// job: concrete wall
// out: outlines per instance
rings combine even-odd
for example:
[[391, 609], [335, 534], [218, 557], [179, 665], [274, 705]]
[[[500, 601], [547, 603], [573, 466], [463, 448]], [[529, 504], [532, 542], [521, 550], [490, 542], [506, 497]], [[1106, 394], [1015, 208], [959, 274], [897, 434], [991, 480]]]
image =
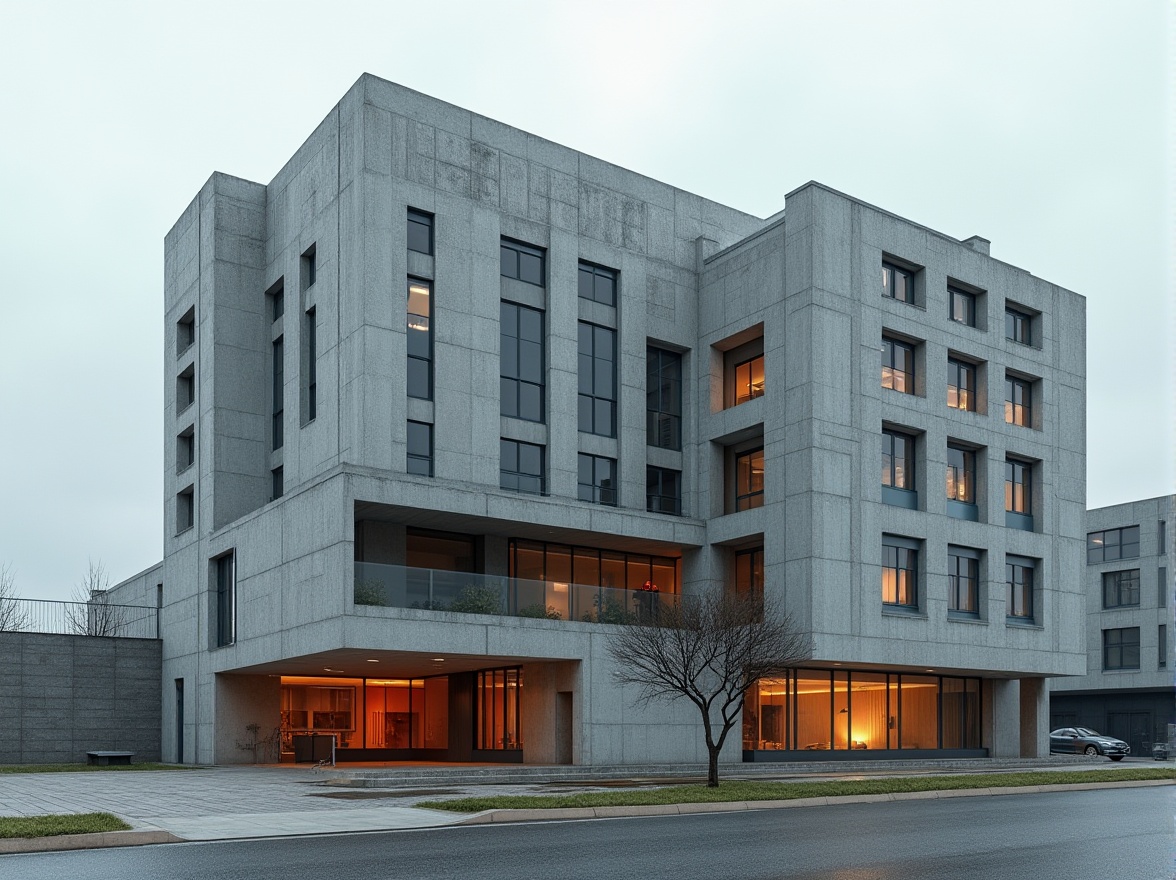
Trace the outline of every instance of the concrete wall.
[[160, 761], [161, 702], [160, 698], [161, 644], [158, 640], [110, 638], [24, 633], [0, 633], [0, 659], [7, 673], [0, 682], [0, 717], [4, 718], [0, 763], [86, 762], [86, 751], [100, 749], [135, 751], [134, 761]]

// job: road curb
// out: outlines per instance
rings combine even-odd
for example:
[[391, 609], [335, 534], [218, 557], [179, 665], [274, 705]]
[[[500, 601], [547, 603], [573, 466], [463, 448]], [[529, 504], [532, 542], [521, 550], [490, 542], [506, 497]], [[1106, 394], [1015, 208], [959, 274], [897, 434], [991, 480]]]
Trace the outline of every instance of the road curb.
[[1002, 787], [880, 794], [812, 797], [783, 800], [669, 804], [661, 805], [560, 808], [505, 809], [484, 811], [450, 824], [469, 825], [547, 821], [558, 821], [647, 816], [664, 816], [795, 808], [857, 803], [1024, 794], [1115, 788], [1150, 787], [1176, 784], [1176, 780], [1131, 780], [1119, 782], [1096, 782]]
[[182, 838], [162, 830], [139, 831], [137, 830], [61, 835], [33, 838], [10, 838], [0, 839], [0, 854], [7, 854], [130, 846], [183, 842]]

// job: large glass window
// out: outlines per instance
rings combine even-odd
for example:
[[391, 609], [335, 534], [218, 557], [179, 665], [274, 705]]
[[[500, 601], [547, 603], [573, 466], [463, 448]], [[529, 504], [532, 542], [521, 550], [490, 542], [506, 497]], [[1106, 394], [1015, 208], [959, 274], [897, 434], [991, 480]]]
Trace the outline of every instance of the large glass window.
[[505, 439], [500, 439], [500, 488], [522, 493], [535, 494], [545, 494], [544, 463], [544, 448], [539, 445]]
[[1107, 609], [1126, 606], [1138, 606], [1140, 602], [1140, 569], [1128, 570], [1102, 573], [1103, 597], [1103, 607]]
[[740, 511], [763, 506], [764, 500], [764, 450], [759, 448], [737, 454], [735, 458], [735, 510]]
[[1140, 627], [1135, 627], [1103, 630], [1103, 670], [1140, 669]]
[[1092, 532], [1087, 534], [1087, 564], [1094, 564], [1122, 559], [1139, 558], [1139, 525]]
[[681, 473], [676, 470], [647, 466], [647, 511], [652, 512], [680, 515], [682, 511]]
[[433, 337], [431, 319], [431, 282], [410, 278], [407, 287], [407, 392], [410, 397], [428, 400], [433, 400]]
[[915, 363], [913, 346], [891, 338], [884, 337], [882, 341], [881, 370], [881, 381], [882, 387], [910, 394], [915, 394], [914, 376]]
[[882, 296], [906, 303], [914, 303], [914, 273], [889, 263], [882, 262]]
[[761, 354], [748, 360], [735, 365], [735, 404], [737, 405], [762, 396], [764, 392], [764, 356]]
[[432, 256], [434, 248], [434, 216], [411, 208], [407, 209], [407, 249]]
[[501, 410], [503, 415], [536, 422], [544, 421], [545, 352], [543, 311], [504, 301], [500, 308]]
[[917, 542], [909, 539], [896, 539], [890, 536], [884, 536], [882, 550], [882, 598], [885, 605], [900, 606], [910, 608], [918, 608], [918, 555]]
[[948, 369], [947, 402], [949, 407], [967, 411], [976, 411], [977, 407], [976, 394], [976, 366], [971, 363], [949, 357]]
[[914, 473], [915, 437], [904, 433], [887, 429], [882, 432], [882, 485], [902, 489], [915, 490]]
[[1032, 381], [1012, 376], [1006, 376], [1005, 391], [1005, 423], [1028, 427], [1032, 427]]
[[948, 568], [949, 590], [949, 611], [977, 616], [979, 612], [979, 552], [967, 548], [949, 547]]
[[504, 669], [477, 672], [475, 714], [476, 748], [480, 750], [516, 750], [523, 749], [521, 717], [521, 694], [523, 683], [523, 673], [520, 666]]
[[1018, 459], [1006, 459], [1005, 474], [1005, 511], [1026, 515], [1033, 514], [1032, 493], [1032, 464]]
[[1034, 584], [1035, 564], [1033, 560], [1010, 556], [1006, 561], [1006, 579], [1008, 590], [1007, 616], [1014, 618], [1029, 619], [1034, 618]]
[[649, 346], [647, 350], [647, 445], [675, 450], [681, 450], [682, 380], [682, 361], [679, 353]]
[[541, 249], [510, 240], [502, 239], [500, 253], [501, 275], [506, 278], [515, 279], [541, 287], [545, 286], [545, 252]]
[[409, 420], [407, 426], [406, 469], [408, 473], [416, 474], [433, 477], [433, 425]]
[[597, 302], [609, 306], [616, 306], [617, 273], [615, 270], [580, 261], [579, 265], [578, 290], [579, 297]]
[[949, 299], [949, 317], [952, 321], [972, 327], [976, 326], [976, 298], [974, 294], [956, 288], [948, 287]]
[[617, 502], [616, 462], [614, 459], [580, 453], [578, 457], [578, 496], [580, 500], [598, 504], [616, 506]]
[[975, 503], [975, 454], [971, 449], [949, 444], [947, 448], [946, 495], [948, 499], [968, 503]]
[[761, 545], [753, 548], [737, 551], [735, 555], [735, 591], [740, 594], [749, 593], [762, 595], [764, 584], [764, 549]]
[[578, 358], [579, 380], [579, 431], [611, 437], [616, 436], [616, 334], [614, 330], [580, 321], [578, 337], [579, 351]]

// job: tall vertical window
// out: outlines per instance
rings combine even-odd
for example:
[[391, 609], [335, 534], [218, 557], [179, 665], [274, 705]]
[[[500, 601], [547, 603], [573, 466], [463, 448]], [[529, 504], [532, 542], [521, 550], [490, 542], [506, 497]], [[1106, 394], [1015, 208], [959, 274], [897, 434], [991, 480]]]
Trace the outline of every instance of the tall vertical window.
[[194, 364], [190, 364], [177, 376], [176, 395], [176, 413], [182, 412], [195, 401], [195, 373]]
[[1006, 375], [1005, 390], [1005, 423], [1028, 427], [1032, 427], [1032, 382], [1026, 379]]
[[301, 260], [301, 285], [303, 290], [310, 288], [316, 283], [317, 277], [317, 248], [313, 244], [310, 249], [303, 253]]
[[1165, 668], [1167, 655], [1167, 626], [1161, 623], [1158, 627], [1158, 636], [1157, 640], [1158, 654], [1158, 668]]
[[911, 608], [918, 608], [918, 543], [909, 539], [884, 536], [882, 550], [882, 592], [883, 604]]
[[195, 307], [191, 307], [178, 321], [176, 327], [176, 348], [177, 356], [182, 354], [195, 343]]
[[975, 503], [975, 454], [971, 449], [949, 444], [947, 448], [947, 468], [946, 491], [948, 499], [968, 503]]
[[305, 379], [304, 394], [303, 425], [315, 420], [317, 416], [317, 335], [316, 310], [313, 306], [305, 312], [303, 326], [304, 362], [304, 375]]
[[614, 459], [580, 453], [578, 457], [578, 496], [580, 500], [603, 505], [617, 506], [616, 462]]
[[218, 647], [234, 644], [236, 637], [236, 590], [235, 557], [234, 553], [229, 553], [214, 559], [215, 595], [215, 621], [216, 643]]
[[910, 394], [915, 394], [914, 376], [915, 364], [913, 347], [906, 343], [883, 336], [881, 354], [881, 381], [882, 387]]
[[675, 450], [681, 450], [682, 378], [682, 361], [679, 353], [649, 346], [647, 350], [647, 445]]
[[432, 256], [434, 248], [434, 217], [430, 214], [408, 207], [407, 214], [407, 249]]
[[1032, 316], [1026, 312], [1010, 307], [1006, 307], [1005, 318], [1005, 334], [1007, 339], [1026, 345], [1032, 345]]
[[914, 474], [915, 440], [913, 436], [886, 428], [882, 433], [882, 486], [908, 490], [915, 490]]
[[886, 262], [882, 262], [882, 296], [906, 303], [914, 303], [914, 273]]
[[407, 394], [411, 397], [428, 400], [433, 400], [433, 337], [431, 320], [432, 284], [422, 279], [409, 278], [407, 288]]
[[579, 372], [579, 431], [611, 437], [616, 436], [616, 334], [614, 330], [580, 321], [578, 366]]
[[764, 356], [761, 354], [746, 361], [735, 365], [735, 405], [763, 396], [765, 380], [764, 369]]
[[616, 306], [616, 294], [618, 273], [614, 270], [581, 261], [579, 265], [578, 284], [578, 291], [579, 297], [601, 303], [610, 306]]
[[271, 501], [282, 497], [284, 493], [284, 469], [282, 465], [271, 469]]
[[544, 328], [543, 311], [505, 301], [501, 303], [500, 320], [501, 379], [500, 384], [502, 415], [538, 422], [544, 421]]
[[1011, 556], [1006, 558], [1006, 580], [1008, 591], [1006, 614], [1009, 618], [1032, 619], [1034, 615], [1034, 577], [1035, 565], [1032, 560]]
[[500, 249], [500, 258], [501, 276], [508, 278], [515, 279], [541, 287], [545, 286], [545, 252], [541, 249], [503, 238]]
[[679, 471], [650, 466], [647, 469], [647, 511], [677, 515], [681, 515], [681, 475]]
[[271, 359], [272, 363], [271, 418], [271, 429], [272, 449], [276, 450], [282, 447], [284, 443], [284, 337], [280, 336], [273, 340]]
[[764, 548], [760, 546], [744, 550], [737, 551], [735, 555], [735, 591], [739, 594], [749, 593], [762, 595], [764, 586]]
[[1008, 458], [1005, 464], [1005, 508], [1007, 512], [1025, 515], [1032, 515], [1033, 511], [1032, 496], [1032, 464], [1018, 459]]
[[176, 456], [177, 474], [192, 466], [195, 460], [195, 435], [194, 426], [190, 426], [177, 436]]
[[269, 303], [270, 309], [271, 323], [279, 321], [284, 315], [284, 289], [280, 280], [277, 286], [270, 295]]
[[1113, 572], [1106, 572], [1102, 574], [1103, 596], [1103, 605], [1104, 609], [1129, 606], [1140, 606], [1140, 569], [1133, 569]]
[[406, 469], [408, 473], [432, 477], [434, 475], [433, 466], [433, 425], [426, 423], [409, 420], [407, 426]]
[[1157, 551], [1158, 555], [1166, 555], [1166, 540], [1167, 534], [1166, 525], [1166, 521], [1161, 520], [1158, 522], [1157, 543], [1158, 548]]
[[978, 616], [979, 610], [979, 552], [967, 548], [949, 547], [948, 568], [949, 592], [949, 610], [957, 613]]
[[1103, 630], [1103, 670], [1136, 670], [1140, 668], [1140, 627], [1135, 627]]
[[523, 670], [519, 667], [503, 669], [476, 672], [475, 728], [477, 735], [476, 749], [484, 750], [518, 750], [523, 748], [521, 717], [521, 694], [523, 683]]
[[1139, 525], [1119, 528], [1087, 533], [1087, 563], [1092, 564], [1139, 557]]
[[763, 447], [737, 454], [735, 458], [735, 477], [736, 481], [735, 508], [739, 511], [762, 507], [764, 502], [764, 452]]
[[500, 439], [500, 488], [523, 493], [540, 495], [545, 493], [544, 464], [544, 450], [543, 446], [512, 440]]
[[952, 321], [972, 327], [976, 326], [976, 298], [974, 294], [956, 288], [948, 287], [949, 301], [949, 317]]
[[194, 527], [194, 487], [190, 485], [178, 493], [176, 497], [176, 535]]
[[1168, 575], [1166, 567], [1159, 567], [1157, 573], [1158, 607], [1166, 607], [1168, 594], [1169, 590], [1168, 585]]
[[976, 411], [977, 407], [976, 394], [976, 365], [953, 358], [949, 358], [948, 367], [947, 405], [950, 407], [966, 411]]

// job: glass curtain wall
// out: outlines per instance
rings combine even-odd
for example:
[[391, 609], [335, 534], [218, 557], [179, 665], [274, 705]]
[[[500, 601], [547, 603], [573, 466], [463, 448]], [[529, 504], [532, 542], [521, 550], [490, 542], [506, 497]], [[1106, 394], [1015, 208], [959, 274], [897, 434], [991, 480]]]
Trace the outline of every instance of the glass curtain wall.
[[482, 750], [517, 750], [523, 747], [520, 715], [522, 680], [522, 668], [515, 667], [506, 669], [488, 670], [477, 673], [475, 717], [476, 739], [475, 748]]

